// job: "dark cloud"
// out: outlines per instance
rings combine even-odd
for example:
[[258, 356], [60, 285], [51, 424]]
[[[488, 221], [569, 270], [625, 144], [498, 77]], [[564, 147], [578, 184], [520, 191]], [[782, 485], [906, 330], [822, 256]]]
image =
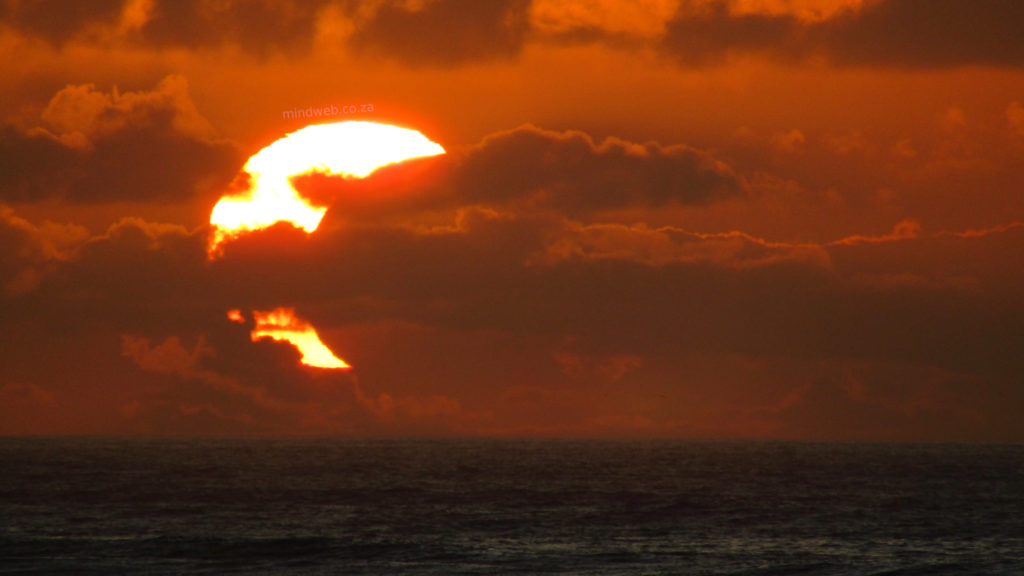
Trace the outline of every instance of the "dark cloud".
[[[879, 419], [896, 438], [932, 430], [961, 403], [946, 397], [973, 383], [984, 393], [971, 410], [1000, 405], [993, 400], [1023, 368], [1015, 351], [1024, 345], [1021, 304], [1015, 299], [990, 297], [990, 283], [1017, 290], [1020, 282], [992, 271], [985, 256], [1006, 247], [1020, 251], [1019, 227], [965, 235], [866, 237], [828, 246], [773, 243], [738, 233], [701, 235], [677, 229], [598, 224], [479, 208], [465, 209], [451, 226], [355, 225], [326, 220], [312, 237], [282, 225], [229, 243], [221, 260], [206, 262], [204, 233], [129, 219], [84, 244], [27, 292], [8, 295], [3, 305], [11, 394], [60, 398], [58, 367], [73, 371], [73, 355], [41, 344], [57, 334], [70, 350], [78, 339], [107, 339], [121, 361], [119, 381], [134, 383], [116, 393], [132, 417], [167, 432], [234, 432], [440, 430], [449, 420], [453, 430], [512, 430], [565, 404], [568, 413], [563, 425], [585, 429], [599, 406], [582, 392], [593, 385], [611, 395], [632, 382], [661, 382], [662, 394], [694, 394], [711, 384], [681, 379], [687, 357], [774, 358], [823, 370], [825, 378], [786, 407], [758, 415], [789, 435], [841, 434], [822, 413], [841, 411], [853, 393], [861, 437], [869, 437], [864, 424]], [[249, 341], [250, 326], [227, 321], [228, 308], [263, 309], [293, 305], [339, 355], [355, 364], [359, 385], [345, 376], [301, 368], [296, 351], [282, 343]], [[929, 276], [928, 261], [942, 251], [960, 253], [974, 283], [902, 282], [903, 274]], [[904, 373], [936, 373], [934, 386], [917, 387], [904, 398], [887, 399], [888, 385]], [[985, 438], [986, 425], [958, 413], [956, 436]], [[882, 367], [857, 376], [867, 391], [849, 390], [846, 365]], [[52, 358], [44, 380], [33, 366], [44, 352]], [[756, 412], [758, 404], [737, 398], [731, 405]], [[899, 417], [916, 406], [912, 424], [898, 425]], [[1000, 434], [1013, 434], [1009, 421], [1001, 416]], [[893, 283], [866, 281], [865, 272], [873, 278], [893, 277]], [[505, 413], [494, 402], [507, 397], [511, 403]]]
[[41, 126], [25, 130], [8, 126], [0, 132], [0, 199], [12, 202], [28, 202], [57, 196], [73, 203], [98, 203], [118, 201], [144, 201], [179, 202], [227, 184], [241, 165], [241, 158], [234, 146], [213, 136], [212, 130], [192, 105], [184, 77], [167, 77], [153, 92], [101, 93], [93, 85], [69, 86], [57, 94], [42, 113]]
[[3, 280], [0, 286], [0, 296], [19, 296], [35, 289], [45, 274], [52, 272], [60, 263], [69, 259], [75, 254], [77, 248], [88, 239], [88, 232], [83, 228], [72, 225], [61, 225], [48, 222], [41, 226], [36, 226], [25, 220], [16, 216], [10, 208], [0, 205], [0, 276]]
[[458, 201], [489, 203], [520, 202], [553, 209], [561, 213], [575, 215], [581, 212], [637, 206], [650, 207], [703, 204], [739, 195], [746, 189], [743, 180], [729, 166], [706, 153], [682, 145], [662, 146], [656, 143], [640, 144], [609, 138], [598, 144], [586, 133], [576, 131], [554, 132], [528, 125], [493, 135], [466, 153], [454, 170]]
[[1024, 26], [1024, 4], [1013, 0], [981, 0], [970, 2], [954, 0], [885, 0], [877, 3], [868, 3], [861, 10], [843, 12], [808, 31], [810, 41], [823, 47], [832, 60], [840, 64], [937, 68], [969, 65], [1024, 66], [1024, 37], [1019, 33]]
[[680, 62], [686, 65], [702, 65], [720, 63], [728, 56], [752, 52], [770, 52], [777, 55], [797, 48], [794, 44], [800, 28], [800, 22], [792, 15], [747, 14], [733, 15], [730, 10], [730, 3], [722, 0], [699, 6], [684, 3], [675, 17], [667, 23], [662, 43], [664, 49]]
[[408, 65], [449, 67], [473, 62], [516, 57], [523, 47], [529, 29], [528, 0], [506, 0], [486, 2], [467, 0], [432, 0], [425, 2], [386, 1], [374, 4], [336, 0], [319, 0], [299, 3], [282, 0], [245, 1], [159, 0], [125, 20], [125, 0], [69, 4], [48, 0], [0, 4], [0, 21], [15, 29], [59, 46], [74, 40], [89, 42], [131, 42], [150, 47], [218, 48], [225, 46], [239, 47], [247, 54], [265, 58], [278, 54], [305, 55], [313, 48], [326, 10], [345, 18], [354, 29], [345, 42], [356, 53], [391, 58]]
[[[77, 240], [73, 252], [56, 255], [33, 255], [33, 266], [49, 265], [29, 286], [1, 294], [0, 313], [2, 317], [0, 395], [14, 394], [26, 409], [25, 424], [29, 429], [87, 431], [98, 433], [218, 434], [269, 434], [350, 432], [358, 419], [364, 431], [376, 421], [376, 399], [366, 396], [347, 375], [323, 373], [300, 366], [297, 352], [286, 344], [250, 341], [249, 327], [227, 321], [226, 310], [236, 304], [231, 286], [217, 286], [206, 260], [206, 234], [190, 233], [178, 226], [125, 219], [100, 236]], [[25, 264], [15, 258], [56, 232], [30, 228], [6, 211], [5, 227], [0, 228], [0, 263]], [[37, 412], [49, 410], [51, 419], [81, 410], [89, 411], [103, 424], [49, 423]]]
[[505, 0], [486, 2], [470, 0], [433, 0], [422, 4], [393, 2], [385, 2], [367, 19], [360, 23], [348, 40], [348, 45], [357, 52], [373, 54], [395, 59], [406, 64], [422, 66], [450, 66], [499, 58], [510, 58], [517, 55], [523, 46], [528, 28], [528, 0]]
[[731, 3], [723, 0], [699, 5], [685, 4], [667, 25], [662, 44], [665, 51], [685, 65], [700, 65], [719, 62], [732, 55], [762, 53], [787, 62], [822, 57], [836, 65], [921, 68], [941, 68], [975, 65], [1018, 67], [1024, 64], [1024, 41], [1018, 32], [1024, 25], [1024, 6], [1013, 0], [982, 0], [975, 2], [952, 0], [885, 0], [864, 3], [860, 8], [841, 10], [826, 20], [811, 22], [790, 14], [732, 13]]
[[103, 0], [92, 2], [63, 2], [52, 0], [30, 0], [25, 2], [13, 1], [0, 5], [0, 21], [24, 33], [41, 38], [57, 46], [62, 46], [72, 41], [96, 42], [129, 41], [157, 47], [219, 47], [225, 45], [239, 46], [248, 53], [265, 58], [275, 52], [293, 53], [308, 52], [315, 38], [319, 11], [331, 2], [327, 0], [296, 3], [276, 0], [251, 1], [235, 0], [208, 2], [201, 0], [158, 0], [151, 3], [134, 3], [130, 0]]
[[0, 3], [0, 23], [58, 46], [77, 40], [85, 42], [133, 41], [145, 46], [195, 48], [232, 46], [263, 59], [276, 54], [309, 54], [328, 13], [339, 15], [352, 28], [344, 43], [356, 54], [384, 57], [412, 66], [449, 67], [491, 60], [516, 58], [528, 42], [601, 43], [628, 50], [654, 44], [686, 67], [720, 63], [733, 55], [762, 54], [791, 63], [822, 58], [841, 66], [943, 68], [972, 65], [1018, 67], [1024, 64], [1024, 41], [1018, 31], [1024, 26], [1024, 6], [1014, 0], [878, 0], [835, 12], [824, 20], [806, 20], [792, 13], [735, 11], [733, 0], [683, 2], [658, 40], [633, 36], [592, 23], [563, 30], [531, 29], [529, 0], [475, 2], [471, 0], [389, 1], [373, 4], [333, 0], [296, 3], [283, 0], [248, 1], [158, 0], [147, 10], [129, 14], [130, 3], [120, 0], [69, 4], [52, 0]]
[[329, 2], [323, 1], [294, 2], [273, 0], [255, 2], [236, 0], [221, 2], [209, 2], [202, 0], [162, 0], [156, 3], [151, 16], [138, 33], [144, 42], [159, 46], [212, 47], [223, 45], [237, 45], [248, 53], [264, 57], [274, 52], [305, 53], [309, 51], [316, 36], [318, 13]]
[[26, 201], [64, 194], [74, 176], [73, 168], [83, 154], [63, 144], [51, 136], [42, 134], [30, 136], [11, 126], [0, 128], [0, 198], [9, 201]]
[[[322, 230], [306, 241], [287, 229], [268, 230], [226, 246], [224, 260], [213, 263], [214, 271], [233, 282], [253, 305], [288, 297], [330, 324], [395, 319], [453, 329], [482, 329], [573, 337], [606, 353], [671, 355], [686, 351], [791, 356], [807, 359], [849, 358], [939, 366], [952, 370], [1008, 374], [1023, 367], [1011, 350], [1024, 343], [1018, 327], [1022, 310], [1003, 292], [1022, 282], [1001, 272], [994, 262], [968, 267], [969, 262], [1019, 244], [1017, 228], [980, 238], [943, 237], [881, 239], [877, 242], [831, 245], [774, 243], [739, 233], [698, 235], [680, 229], [581, 223], [549, 216], [524, 216], [481, 208], [464, 211], [453, 227], [336, 227], [326, 218]], [[951, 276], [921, 265], [959, 251], [965, 266]]]
[[762, 417], [774, 423], [776, 435], [794, 438], [813, 436], [823, 430], [832, 430], [831, 435], [869, 441], [914, 440], [925, 438], [950, 441], [1014, 441], [1024, 430], [1014, 413], [1024, 399], [1020, 391], [1005, 379], [989, 379], [917, 365], [847, 362], [832, 370], [821, 370], [796, 387], [785, 401], [762, 411]]
[[9, 0], [0, 4], [0, 23], [44, 39], [56, 45], [62, 45], [73, 39], [91, 26], [103, 24], [115, 24], [120, 15], [125, 0], [100, 0], [85, 2], [67, 2], [59, 0], [29, 0], [25, 1]]

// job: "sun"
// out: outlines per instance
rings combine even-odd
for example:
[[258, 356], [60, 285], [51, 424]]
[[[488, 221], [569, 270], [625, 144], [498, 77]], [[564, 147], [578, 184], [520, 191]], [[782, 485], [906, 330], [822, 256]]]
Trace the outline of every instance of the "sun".
[[[282, 307], [267, 311], [252, 310], [255, 325], [249, 334], [253, 342], [267, 338], [290, 344], [301, 353], [300, 364], [315, 368], [349, 370], [351, 366], [343, 360], [337, 357], [322, 341], [312, 325], [296, 316], [294, 309]], [[241, 310], [233, 309], [226, 313], [230, 321], [244, 324], [245, 318]]]
[[363, 121], [347, 121], [338, 123], [312, 125], [283, 137], [250, 157], [243, 169], [248, 178], [248, 189], [239, 194], [223, 196], [213, 208], [209, 219], [213, 229], [208, 251], [211, 260], [220, 254], [223, 243], [249, 232], [266, 228], [278, 222], [289, 222], [308, 233], [315, 231], [328, 208], [313, 204], [301, 196], [292, 185], [292, 178], [314, 172], [351, 178], [363, 178], [382, 166], [410, 159], [445, 154], [445, 149], [416, 130], [379, 123]]
[[[224, 243], [247, 233], [269, 227], [278, 222], [288, 222], [308, 233], [315, 231], [327, 210], [327, 206], [319, 206], [302, 197], [292, 184], [292, 179], [303, 174], [320, 173], [348, 178], [363, 178], [382, 166], [411, 159], [445, 154], [445, 149], [415, 130], [366, 121], [348, 121], [339, 123], [312, 125], [281, 138], [249, 158], [244, 168], [246, 189], [240, 193], [223, 196], [213, 208], [209, 219], [213, 229], [207, 254], [211, 260], [219, 257]], [[267, 311], [252, 311], [255, 325], [249, 334], [253, 341], [269, 338], [290, 344], [300, 351], [302, 364], [323, 369], [346, 370], [351, 366], [336, 356], [321, 340], [312, 325], [296, 316], [293, 308], [281, 307]], [[241, 310], [234, 309], [226, 313], [231, 322], [245, 323]]]

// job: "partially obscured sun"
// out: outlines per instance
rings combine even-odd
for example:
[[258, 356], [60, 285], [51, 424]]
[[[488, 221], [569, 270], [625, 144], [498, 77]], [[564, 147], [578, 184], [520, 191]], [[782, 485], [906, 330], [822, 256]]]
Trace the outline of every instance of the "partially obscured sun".
[[[248, 189], [238, 194], [222, 197], [211, 211], [210, 222], [214, 229], [208, 250], [211, 260], [221, 254], [222, 244], [248, 232], [266, 228], [278, 222], [289, 222], [309, 233], [317, 229], [327, 207], [314, 205], [300, 195], [292, 185], [292, 177], [312, 172], [362, 179], [379, 167], [409, 159], [444, 154], [444, 149], [417, 131], [374, 122], [350, 121], [331, 124], [314, 125], [290, 134], [261, 150], [249, 159], [243, 169], [248, 175]], [[267, 311], [252, 311], [255, 325], [250, 334], [252, 341], [269, 338], [291, 344], [302, 354], [301, 362], [307, 366], [330, 369], [349, 369], [349, 365], [338, 357], [322, 342], [313, 326], [295, 316], [294, 309], [282, 307]], [[244, 323], [246, 319], [240, 310], [230, 310], [227, 314], [230, 321]]]
[[278, 140], [251, 157], [243, 168], [249, 176], [250, 188], [240, 194], [221, 198], [212, 211], [210, 221], [214, 229], [209, 248], [210, 258], [217, 257], [223, 243], [244, 233], [269, 227], [278, 222], [289, 222], [307, 232], [315, 231], [326, 211], [326, 207], [314, 205], [299, 195], [292, 185], [291, 177], [313, 172], [361, 179], [381, 166], [414, 158], [444, 154], [444, 149], [417, 131], [385, 124], [361, 121], [351, 121], [309, 126]]
[[[350, 365], [335, 355], [321, 340], [315, 329], [308, 323], [298, 318], [292, 308], [278, 308], [270, 311], [253, 310], [254, 327], [250, 334], [253, 342], [266, 338], [293, 345], [301, 354], [300, 363], [311, 367], [333, 369], [349, 369]], [[240, 309], [229, 310], [227, 315], [231, 321], [242, 323], [246, 321]]]

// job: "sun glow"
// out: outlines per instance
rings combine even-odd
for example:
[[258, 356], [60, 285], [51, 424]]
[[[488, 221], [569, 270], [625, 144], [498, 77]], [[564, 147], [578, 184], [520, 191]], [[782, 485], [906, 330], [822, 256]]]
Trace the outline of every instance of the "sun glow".
[[[301, 354], [301, 363], [310, 367], [348, 370], [351, 366], [336, 356], [320, 339], [314, 328], [308, 323], [296, 317], [293, 308], [279, 308], [269, 311], [253, 311], [255, 326], [250, 334], [253, 342], [267, 337], [276, 341], [291, 343]], [[228, 313], [229, 319], [236, 322], [245, 321], [239, 310], [233, 310]]]
[[385, 124], [361, 121], [348, 121], [339, 123], [312, 125], [283, 137], [260, 151], [249, 159], [243, 170], [249, 177], [248, 189], [240, 194], [222, 197], [211, 211], [210, 221], [214, 228], [208, 253], [212, 259], [219, 254], [223, 243], [248, 232], [269, 227], [278, 222], [289, 222], [308, 233], [316, 229], [327, 210], [327, 206], [316, 206], [300, 196], [291, 183], [293, 177], [312, 172], [361, 179], [382, 166], [409, 159], [444, 154], [446, 150], [417, 131]]

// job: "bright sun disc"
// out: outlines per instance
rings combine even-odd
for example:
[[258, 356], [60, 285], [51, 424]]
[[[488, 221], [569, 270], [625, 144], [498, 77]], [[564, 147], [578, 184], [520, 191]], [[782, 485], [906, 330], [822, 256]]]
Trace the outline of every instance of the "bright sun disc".
[[219, 254], [221, 244], [244, 233], [266, 228], [278, 222], [289, 222], [308, 233], [315, 231], [326, 211], [326, 207], [313, 205], [299, 195], [292, 185], [290, 178], [312, 172], [356, 178], [365, 177], [379, 167], [409, 159], [444, 154], [445, 150], [415, 130], [365, 121], [348, 121], [338, 123], [309, 126], [278, 140], [251, 157], [243, 168], [250, 177], [250, 188], [242, 194], [222, 197], [211, 211], [210, 221], [214, 228], [209, 249], [211, 259]]

